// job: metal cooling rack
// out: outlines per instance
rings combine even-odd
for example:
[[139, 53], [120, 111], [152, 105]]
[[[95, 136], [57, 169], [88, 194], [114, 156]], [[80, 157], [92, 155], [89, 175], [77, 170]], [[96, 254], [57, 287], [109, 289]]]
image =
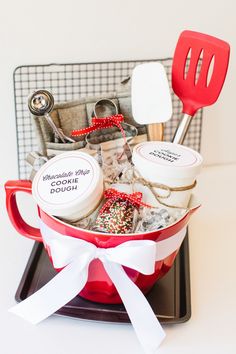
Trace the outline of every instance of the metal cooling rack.
[[[48, 89], [53, 95], [56, 102], [63, 102], [77, 99], [83, 97], [95, 95], [103, 95], [108, 92], [113, 92], [121, 82], [131, 74], [133, 68], [138, 64], [150, 61], [158, 61], [162, 63], [166, 70], [168, 79], [171, 87], [171, 73], [172, 59], [168, 58], [167, 59], [120, 61], [111, 62], [89, 63], [57, 64], [20, 66], [16, 68], [13, 75], [14, 83], [15, 109], [16, 121], [18, 156], [18, 164], [19, 178], [24, 179], [29, 177], [31, 168], [26, 163], [25, 158], [29, 152], [38, 150], [37, 141], [31, 120], [27, 105], [28, 96], [34, 91], [40, 89]], [[199, 111], [196, 115], [192, 122], [185, 141], [186, 145], [198, 151], [200, 151], [202, 122], [202, 111]], [[173, 115], [171, 120], [165, 124], [165, 141], [171, 141], [181, 115], [182, 104], [172, 91]]]

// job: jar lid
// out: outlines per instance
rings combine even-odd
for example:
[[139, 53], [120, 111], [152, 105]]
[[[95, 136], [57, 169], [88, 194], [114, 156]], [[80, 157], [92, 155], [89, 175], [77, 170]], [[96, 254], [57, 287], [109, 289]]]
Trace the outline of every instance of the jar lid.
[[65, 217], [72, 219], [79, 218], [84, 216], [94, 209], [101, 199], [103, 191], [103, 179], [101, 170], [96, 160], [91, 156], [83, 152], [74, 151], [76, 152], [68, 152], [57, 155], [44, 164], [37, 173], [34, 178], [32, 186], [32, 193], [34, 198], [41, 209], [51, 215]]
[[182, 145], [168, 142], [157, 141], [153, 142], [144, 142], [139, 144], [134, 147], [132, 159], [134, 164], [142, 175], [142, 170], [149, 170], [150, 175], [156, 178], [161, 175], [162, 176], [177, 178], [194, 178], [199, 172], [203, 161], [202, 157], [199, 153], [194, 150]]

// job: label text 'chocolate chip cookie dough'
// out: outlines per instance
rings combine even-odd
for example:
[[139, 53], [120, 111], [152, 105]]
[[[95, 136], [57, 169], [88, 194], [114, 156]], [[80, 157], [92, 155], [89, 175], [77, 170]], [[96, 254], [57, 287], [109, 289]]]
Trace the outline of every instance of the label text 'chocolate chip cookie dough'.
[[88, 154], [81, 152], [67, 152], [59, 155], [53, 158], [40, 168], [33, 181], [33, 195], [40, 208], [49, 214], [67, 219], [72, 221], [81, 218], [89, 213], [98, 204], [102, 197], [103, 191], [103, 179], [101, 170], [96, 160]]

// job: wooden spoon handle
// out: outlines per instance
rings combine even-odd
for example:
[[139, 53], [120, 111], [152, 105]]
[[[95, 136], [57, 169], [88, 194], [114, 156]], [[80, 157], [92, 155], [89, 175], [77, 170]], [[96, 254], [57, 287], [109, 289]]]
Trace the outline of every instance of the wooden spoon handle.
[[156, 124], [151, 124], [147, 125], [147, 130], [148, 140], [153, 141], [163, 141], [164, 133], [164, 124], [162, 123], [154, 123]]

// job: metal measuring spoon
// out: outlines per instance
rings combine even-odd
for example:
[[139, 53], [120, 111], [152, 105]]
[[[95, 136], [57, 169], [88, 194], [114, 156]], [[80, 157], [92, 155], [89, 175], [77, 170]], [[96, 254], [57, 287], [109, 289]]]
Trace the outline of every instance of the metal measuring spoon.
[[94, 105], [94, 111], [93, 109], [94, 116], [98, 118], [100, 117], [104, 117], [118, 114], [118, 108], [114, 101], [110, 99], [104, 98], [103, 99], [99, 99]]
[[29, 97], [28, 102], [28, 107], [31, 113], [36, 116], [44, 116], [54, 133], [55, 137], [59, 138], [63, 143], [67, 143], [65, 141], [74, 142], [76, 141], [72, 139], [71, 138], [66, 136], [61, 129], [56, 126], [53, 121], [49, 114], [52, 110], [54, 106], [54, 99], [52, 95], [49, 91], [45, 90], [40, 90], [36, 91]]

